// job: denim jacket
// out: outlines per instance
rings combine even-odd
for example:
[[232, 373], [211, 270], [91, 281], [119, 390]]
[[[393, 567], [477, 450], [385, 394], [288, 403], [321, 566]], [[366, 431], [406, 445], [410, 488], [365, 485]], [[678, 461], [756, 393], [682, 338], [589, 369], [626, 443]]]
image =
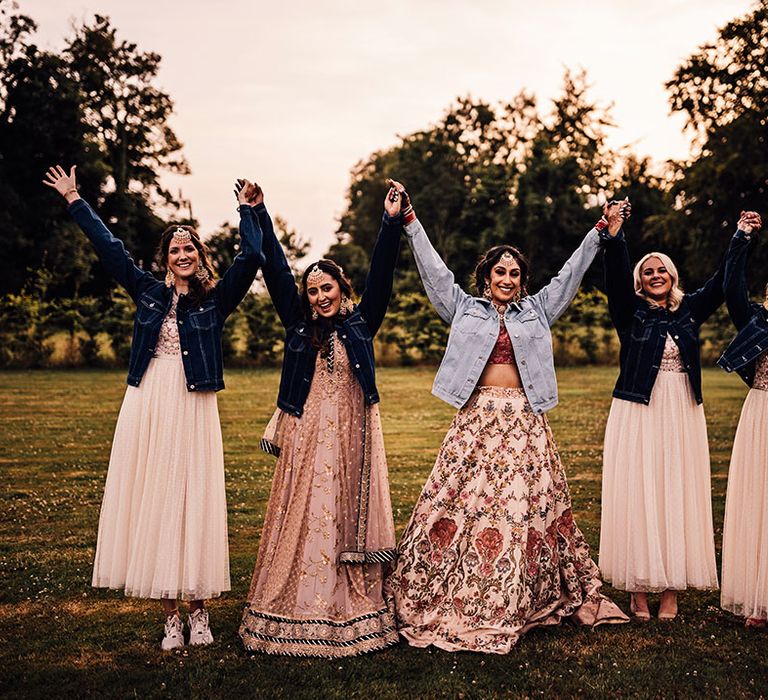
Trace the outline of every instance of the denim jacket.
[[[404, 228], [428, 297], [442, 319], [451, 325], [447, 346], [433, 385], [432, 393], [456, 408], [464, 406], [474, 390], [492, 352], [499, 334], [499, 315], [489, 300], [469, 295], [454, 282], [454, 276], [430, 242], [420, 222], [415, 220]], [[519, 373], [527, 399], [535, 413], [543, 413], [557, 405], [558, 397], [550, 327], [566, 310], [578, 290], [582, 279], [600, 247], [604, 235], [592, 228], [556, 276], [540, 291], [508, 306], [503, 320], [511, 340]]]
[[724, 262], [702, 288], [685, 295], [676, 311], [653, 307], [635, 293], [633, 274], [626, 242], [622, 235], [606, 244], [604, 252], [606, 289], [611, 318], [620, 339], [620, 373], [613, 392], [613, 397], [633, 402], [648, 404], [659, 371], [667, 335], [671, 335], [678, 348], [697, 403], [702, 404], [701, 365], [699, 347], [699, 328], [724, 301], [723, 288]]
[[[279, 408], [296, 416], [302, 415], [314, 374], [317, 351], [311, 344], [312, 327], [305, 317], [295, 280], [278, 239], [275, 235], [271, 219], [262, 203], [253, 209], [264, 234], [263, 249], [265, 257], [264, 272], [265, 282], [286, 333], [283, 362], [277, 403]], [[382, 324], [391, 296], [394, 270], [398, 257], [402, 224], [401, 217], [390, 218], [385, 213], [372, 255], [365, 287], [360, 300], [351, 314], [343, 318], [338, 316], [334, 320], [338, 336], [345, 348], [352, 370], [362, 389], [365, 402], [370, 405], [379, 401], [375, 378], [373, 339]]]
[[768, 310], [761, 304], [750, 302], [748, 292], [746, 278], [746, 266], [751, 240], [757, 240], [740, 230], [735, 236], [726, 261], [724, 287], [726, 303], [732, 320], [738, 331], [736, 336], [718, 361], [719, 366], [729, 372], [736, 371], [748, 386], [752, 387], [758, 357], [768, 349]]
[[[217, 391], [224, 388], [221, 337], [223, 324], [248, 291], [263, 259], [261, 252], [262, 233], [250, 207], [240, 206], [241, 247], [231, 266], [217, 283], [210, 295], [196, 308], [188, 303], [186, 295], [180, 295], [177, 306], [177, 317], [181, 355], [188, 391]], [[128, 293], [136, 304], [136, 309], [127, 383], [132, 386], [138, 386], [154, 354], [162, 322], [171, 306], [174, 292], [147, 271], [142, 270], [136, 265], [120, 240], [114, 237], [92, 208], [80, 198], [69, 206], [69, 212], [92, 243], [105, 269]]]

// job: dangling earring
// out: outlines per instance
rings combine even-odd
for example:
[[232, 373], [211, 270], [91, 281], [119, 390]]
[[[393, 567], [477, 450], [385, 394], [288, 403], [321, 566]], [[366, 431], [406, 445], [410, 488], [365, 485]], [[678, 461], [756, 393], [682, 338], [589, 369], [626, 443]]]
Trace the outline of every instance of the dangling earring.
[[348, 314], [352, 313], [353, 309], [353, 303], [351, 299], [346, 295], [342, 295], [340, 306], [340, 311], [344, 314]]
[[493, 298], [490, 289], [490, 285], [486, 285], [483, 292], [483, 297], [491, 302]]
[[313, 321], [316, 321], [318, 318], [318, 314], [317, 310], [313, 307], [311, 311], [311, 317]]
[[196, 278], [202, 282], [208, 281], [210, 275], [207, 269], [203, 265], [201, 260], [198, 261], [198, 266], [195, 272]]
[[513, 295], [513, 296], [512, 300], [515, 302], [519, 302], [522, 297], [522, 291], [520, 287], [518, 287], [518, 288]]
[[173, 272], [169, 269], [168, 269], [165, 276], [165, 284], [168, 288], [172, 287], [175, 283], [175, 276]]

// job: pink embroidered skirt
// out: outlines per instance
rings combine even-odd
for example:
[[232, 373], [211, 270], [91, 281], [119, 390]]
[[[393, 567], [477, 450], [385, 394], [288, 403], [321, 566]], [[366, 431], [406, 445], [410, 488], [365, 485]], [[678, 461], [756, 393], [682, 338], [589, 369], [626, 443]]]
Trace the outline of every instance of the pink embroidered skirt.
[[384, 568], [395, 555], [395, 538], [380, 417], [377, 405], [365, 406], [362, 391], [349, 366], [343, 346], [336, 340], [334, 372], [328, 372], [324, 358], [318, 358], [310, 392], [301, 418], [278, 411], [268, 431], [270, 442], [279, 452], [258, 555], [239, 634], [247, 650], [276, 654], [329, 657], [350, 656], [381, 649], [398, 641], [393, 612], [383, 598]]
[[432, 645], [450, 651], [464, 650], [507, 654], [522, 635], [535, 626], [557, 624], [566, 616], [588, 625], [625, 622], [629, 620], [613, 602], [600, 594], [600, 576], [583, 535], [574, 523], [566, 478], [546, 416], [533, 413], [522, 389], [480, 387], [455, 417], [441, 447], [434, 468], [420, 496], [400, 544], [396, 568], [387, 583], [387, 593], [394, 598], [399, 631], [415, 647]]

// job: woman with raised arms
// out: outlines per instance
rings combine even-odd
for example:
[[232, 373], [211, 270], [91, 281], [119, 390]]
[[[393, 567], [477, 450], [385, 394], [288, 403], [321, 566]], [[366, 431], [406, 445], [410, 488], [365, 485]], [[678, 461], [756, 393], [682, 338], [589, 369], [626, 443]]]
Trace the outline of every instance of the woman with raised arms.
[[193, 227], [172, 225], [161, 234], [157, 262], [166, 273], [164, 283], [136, 265], [121, 241], [114, 237], [96, 213], [78, 194], [74, 166], [68, 174], [59, 165], [48, 170], [44, 183], [59, 192], [69, 204], [69, 212], [92, 243], [104, 267], [135, 301], [136, 311], [126, 391], [115, 431], [100, 516], [92, 586], [124, 589], [125, 595], [161, 600], [165, 616], [163, 651], [184, 646], [185, 639], [177, 601], [189, 601], [189, 644], [204, 645], [213, 642], [204, 601], [230, 589], [223, 451], [216, 392], [224, 388], [221, 340], [223, 323], [250, 289], [261, 261], [261, 229], [241, 191], [236, 193], [240, 206], [240, 251], [231, 266], [217, 283], [204, 245]]
[[350, 656], [381, 649], [398, 641], [393, 612], [383, 599], [384, 567], [395, 557], [395, 537], [376, 384], [373, 344], [389, 303], [402, 230], [399, 193], [391, 188], [385, 199], [383, 221], [372, 255], [365, 289], [358, 304], [354, 304], [352, 286], [343, 271], [333, 260], [322, 259], [306, 268], [299, 291], [264, 205], [255, 200], [254, 213], [264, 231], [265, 281], [285, 331], [285, 350], [276, 411], [261, 444], [278, 457], [258, 554], [239, 633], [247, 650], [277, 654], [329, 657]]
[[743, 406], [734, 441], [728, 478], [722, 552], [722, 579], [721, 604], [724, 609], [744, 618], [748, 627], [765, 628], [768, 623], [768, 494], [768, 286], [762, 304], [750, 303], [746, 278], [747, 253], [762, 224], [756, 212], [742, 212], [738, 225], [738, 231], [726, 262], [725, 275], [725, 298], [731, 318], [738, 332], [718, 363], [724, 370], [737, 372], [750, 388]]
[[[554, 279], [536, 294], [527, 293], [528, 264], [524, 256], [510, 244], [493, 247], [484, 254], [475, 270], [476, 297], [462, 290], [434, 248], [410, 206], [405, 209], [406, 234], [427, 294], [441, 318], [452, 325], [447, 347], [434, 383], [433, 393], [459, 409], [442, 444], [433, 469], [423, 489], [398, 548], [397, 565], [386, 586], [395, 603], [399, 631], [412, 646], [507, 654], [519, 638], [534, 626], [558, 624], [566, 616], [588, 625], [628, 621], [619, 608], [600, 594], [601, 578], [582, 534], [574, 522], [566, 476], [545, 413], [558, 403], [550, 327], [564, 313], [579, 287], [581, 279], [606, 238], [617, 235], [623, 220], [618, 202], [610, 207], [607, 219], [591, 230]], [[397, 186], [407, 203], [403, 186]]]
[[674, 620], [678, 611], [677, 593], [690, 587], [709, 591], [718, 588], [711, 503], [710, 466], [705, 416], [702, 404], [699, 328], [723, 302], [724, 263], [704, 286], [689, 294], [682, 290], [677, 269], [667, 254], [653, 252], [642, 257], [632, 270], [625, 237], [619, 236], [607, 243], [604, 250], [606, 287], [610, 314], [620, 340], [620, 369], [605, 430], [599, 563], [604, 576], [616, 588], [631, 592], [631, 610], [638, 620], [650, 620], [648, 593], [660, 592], [659, 620]]

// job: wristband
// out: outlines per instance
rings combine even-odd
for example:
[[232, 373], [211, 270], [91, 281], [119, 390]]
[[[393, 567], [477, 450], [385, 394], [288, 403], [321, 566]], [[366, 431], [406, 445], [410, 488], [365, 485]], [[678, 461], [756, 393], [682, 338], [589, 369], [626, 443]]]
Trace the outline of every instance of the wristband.
[[603, 217], [594, 225], [594, 228], [599, 232], [604, 230], [608, 227], [608, 223], [606, 219]]
[[409, 224], [416, 220], [416, 215], [413, 207], [414, 206], [410, 205], [404, 209], [401, 213], [405, 224]]

